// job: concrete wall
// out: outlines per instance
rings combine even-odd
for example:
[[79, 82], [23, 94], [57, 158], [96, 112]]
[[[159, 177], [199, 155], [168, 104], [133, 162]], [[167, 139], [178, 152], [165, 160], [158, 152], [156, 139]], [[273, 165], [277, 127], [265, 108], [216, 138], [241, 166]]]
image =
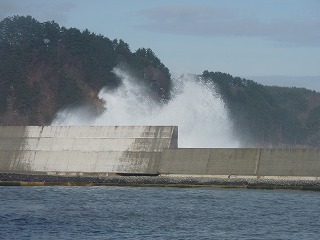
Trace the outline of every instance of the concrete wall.
[[273, 175], [278, 176], [320, 176], [320, 149], [261, 149], [260, 159], [259, 164], [257, 167], [257, 175], [262, 176], [266, 175], [267, 176]]
[[259, 176], [320, 176], [320, 149], [250, 149], [240, 148], [238, 149], [164, 149], [159, 167], [159, 172], [163, 174], [204, 175], [236, 175]]
[[157, 173], [166, 174], [199, 175], [235, 175], [258, 176], [301, 176], [320, 177], [320, 149], [247, 149], [243, 148], [237, 149], [206, 149], [202, 148], [190, 149], [177, 149], [178, 128], [170, 126], [165, 127], [153, 126], [109, 127], [45, 126], [5, 127], [3, 125], [0, 129], [0, 172], [34, 173], [38, 172], [75, 173], [110, 173], [153, 174]]
[[70, 126], [28, 126], [24, 127], [8, 126], [0, 126], [0, 172], [27, 172], [31, 171], [44, 172], [111, 172], [134, 173], [156, 173], [160, 160], [162, 149], [171, 147], [177, 148], [177, 127], [143, 126], [100, 127]]

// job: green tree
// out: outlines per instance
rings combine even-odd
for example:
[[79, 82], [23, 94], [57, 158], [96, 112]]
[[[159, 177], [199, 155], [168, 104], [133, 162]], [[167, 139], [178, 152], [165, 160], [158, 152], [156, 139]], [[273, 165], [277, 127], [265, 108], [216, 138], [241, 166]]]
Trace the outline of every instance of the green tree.
[[58, 105], [60, 108], [74, 104], [78, 104], [84, 101], [84, 94], [80, 89], [78, 86], [76, 81], [67, 76], [66, 73], [61, 73], [60, 75], [58, 89]]

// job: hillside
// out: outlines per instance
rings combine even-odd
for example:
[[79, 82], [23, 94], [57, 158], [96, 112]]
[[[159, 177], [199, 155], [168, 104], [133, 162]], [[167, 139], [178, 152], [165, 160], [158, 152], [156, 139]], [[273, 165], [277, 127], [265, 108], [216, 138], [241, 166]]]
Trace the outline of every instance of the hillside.
[[234, 123], [234, 127], [236, 132], [244, 146], [262, 146], [266, 147], [271, 146], [283, 147], [290, 146], [302, 146], [319, 147], [320, 143], [320, 93], [302, 88], [288, 87], [264, 86], [253, 81], [232, 76], [225, 73], [204, 71], [201, 77], [204, 81], [209, 81], [214, 82], [223, 98], [230, 112], [230, 116]]
[[[112, 71], [113, 67], [120, 66], [142, 81], [142, 84], [151, 90], [155, 100], [162, 103], [170, 100], [172, 81], [169, 71], [151, 49], [141, 48], [132, 53], [128, 44], [122, 40], [111, 40], [104, 36], [98, 35], [87, 30], [83, 31], [73, 28], [67, 29], [52, 21], [42, 23], [29, 16], [25, 17], [15, 16], [1, 20], [0, 26], [0, 125], [46, 125], [51, 123], [56, 113], [63, 108], [80, 104], [90, 106], [92, 113], [97, 115], [104, 111], [104, 103], [98, 96], [99, 91], [103, 86], [111, 90], [117, 88], [121, 82]], [[264, 86], [253, 81], [232, 76], [226, 73], [205, 71], [200, 77], [201, 81], [213, 82], [224, 100], [234, 124], [234, 128], [243, 146], [283, 147], [290, 146], [301, 146], [318, 147], [320, 143], [320, 93], [306, 89], [298, 88], [276, 87]]]
[[50, 124], [57, 111], [64, 107], [77, 104], [88, 104], [96, 109], [95, 113], [98, 114], [102, 105], [97, 95], [101, 87], [116, 88], [120, 82], [112, 71], [113, 67], [121, 65], [141, 80], [154, 92], [154, 97], [160, 101], [166, 101], [170, 96], [170, 90], [171, 84], [169, 71], [154, 54], [151, 49], [139, 49], [132, 53], [128, 44], [122, 40], [111, 40], [106, 37], [92, 33], [87, 30], [82, 32], [74, 28], [67, 29], [52, 21], [41, 23], [29, 16], [25, 17], [15, 16], [0, 21], [0, 125], [33, 125]]

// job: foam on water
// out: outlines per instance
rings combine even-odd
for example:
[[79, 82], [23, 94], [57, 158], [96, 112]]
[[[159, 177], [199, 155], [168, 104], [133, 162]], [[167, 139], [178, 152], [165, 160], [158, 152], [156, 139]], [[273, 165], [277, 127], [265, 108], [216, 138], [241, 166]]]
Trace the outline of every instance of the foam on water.
[[125, 125], [175, 125], [179, 127], [179, 147], [237, 147], [240, 145], [233, 135], [232, 124], [228, 116], [228, 112], [223, 101], [212, 84], [205, 84], [199, 81], [192, 75], [183, 75], [174, 79], [173, 84], [172, 99], [166, 103], [160, 103], [154, 100], [149, 90], [137, 80], [121, 69], [116, 68], [112, 71], [122, 80], [121, 86], [115, 90], [111, 91], [104, 87], [100, 92], [98, 96], [105, 101], [105, 106], [106, 110], [98, 117], [93, 117], [86, 107], [79, 107], [75, 109], [65, 109], [59, 112], [51, 125], [114, 125], [118, 126]]

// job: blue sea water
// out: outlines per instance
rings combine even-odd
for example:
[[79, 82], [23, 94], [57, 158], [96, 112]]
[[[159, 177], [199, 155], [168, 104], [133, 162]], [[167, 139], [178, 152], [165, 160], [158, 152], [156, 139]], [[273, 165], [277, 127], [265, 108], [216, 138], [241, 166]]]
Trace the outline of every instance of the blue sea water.
[[206, 188], [182, 188], [94, 187], [58, 187], [0, 187], [0, 239], [320, 239], [320, 193], [309, 191], [273, 190], [224, 189]]

